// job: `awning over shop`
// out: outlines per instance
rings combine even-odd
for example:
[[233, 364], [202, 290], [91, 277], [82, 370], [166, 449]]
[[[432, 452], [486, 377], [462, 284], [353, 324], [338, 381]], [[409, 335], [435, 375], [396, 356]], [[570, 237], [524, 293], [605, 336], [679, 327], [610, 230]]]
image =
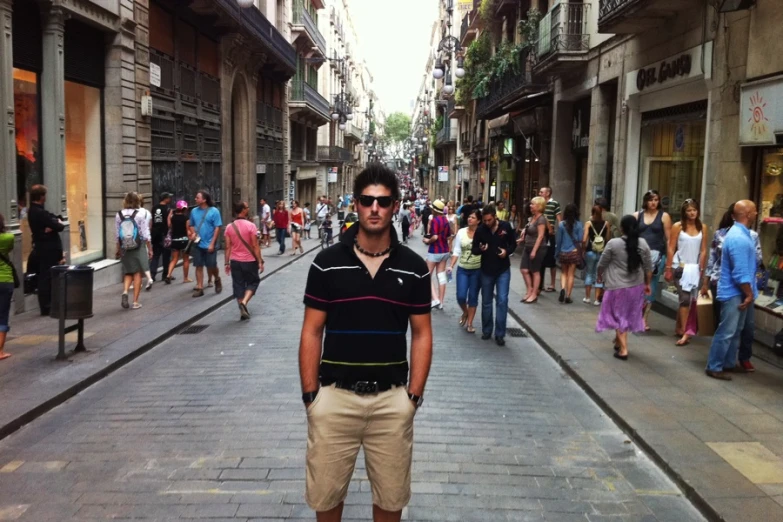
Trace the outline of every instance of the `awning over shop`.
[[493, 129], [503, 127], [509, 123], [510, 117], [508, 113], [507, 113], [499, 117], [489, 120], [488, 125], [488, 129]]

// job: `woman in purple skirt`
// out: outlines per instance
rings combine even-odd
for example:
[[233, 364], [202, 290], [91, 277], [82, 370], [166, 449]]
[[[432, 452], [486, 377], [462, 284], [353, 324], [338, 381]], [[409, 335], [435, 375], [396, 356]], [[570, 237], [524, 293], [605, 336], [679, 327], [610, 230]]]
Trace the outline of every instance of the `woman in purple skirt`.
[[598, 264], [598, 282], [603, 282], [605, 291], [596, 327], [597, 332], [613, 329], [617, 332], [614, 343], [614, 357], [623, 360], [628, 359], [628, 332], [641, 332], [645, 330], [644, 318], [642, 313], [645, 296], [651, 293], [650, 285], [652, 273], [651, 253], [647, 242], [639, 237], [638, 222], [634, 216], [626, 215], [621, 221], [622, 237], [613, 239], [608, 242]]

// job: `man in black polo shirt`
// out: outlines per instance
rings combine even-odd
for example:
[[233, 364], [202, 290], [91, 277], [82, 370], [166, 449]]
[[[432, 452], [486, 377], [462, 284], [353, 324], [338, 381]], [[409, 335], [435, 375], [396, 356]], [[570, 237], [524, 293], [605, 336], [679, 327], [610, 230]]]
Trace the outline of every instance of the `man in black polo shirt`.
[[516, 247], [516, 236], [508, 222], [498, 220], [494, 206], [489, 204], [482, 211], [482, 224], [475, 231], [472, 246], [472, 254], [481, 256], [482, 331], [482, 339], [487, 340], [491, 338], [493, 333], [493, 295], [496, 289], [496, 313], [494, 331], [496, 343], [500, 346], [505, 345], [505, 338], [508, 307], [508, 299], [510, 284], [510, 264], [509, 257], [514, 251]]
[[[343, 234], [340, 243], [319, 253], [309, 271], [304, 300], [306, 306], [299, 351], [301, 385], [308, 418], [308, 442], [306, 464], [306, 502], [316, 512], [318, 522], [339, 522], [359, 449], [363, 446], [368, 477], [371, 483], [374, 519], [378, 521], [399, 521], [412, 492], [410, 488], [414, 413], [421, 404], [432, 356], [431, 302], [430, 275], [423, 259], [399, 242], [391, 223], [393, 214], [399, 204], [399, 186], [394, 172], [379, 164], [368, 166], [354, 181], [354, 192], [359, 223]], [[410, 380], [406, 336], [409, 321], [411, 328]]]

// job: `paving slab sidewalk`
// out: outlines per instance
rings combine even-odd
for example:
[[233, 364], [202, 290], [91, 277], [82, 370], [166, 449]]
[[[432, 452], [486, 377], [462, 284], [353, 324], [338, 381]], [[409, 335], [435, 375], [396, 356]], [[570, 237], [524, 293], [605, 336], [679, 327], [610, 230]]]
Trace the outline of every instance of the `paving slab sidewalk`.
[[[193, 283], [184, 283], [181, 266], [174, 271], [175, 280], [169, 286], [158, 280], [149, 292], [142, 290], [140, 300], [143, 308], [136, 310], [122, 309], [120, 303], [121, 283], [95, 291], [93, 305], [93, 317], [85, 320], [85, 339], [86, 353], [73, 353], [76, 342], [75, 332], [67, 336], [66, 351], [69, 356], [68, 361], [55, 361], [58, 344], [58, 320], [41, 316], [37, 310], [11, 317], [11, 327], [5, 348], [13, 356], [0, 362], [0, 394], [3, 398], [3, 406], [0, 410], [0, 439], [52, 408], [159, 343], [177, 331], [233, 299], [231, 279], [222, 272], [223, 251], [217, 255], [223, 281], [223, 292], [217, 295], [212, 288], [205, 288], [204, 297], [192, 298]], [[302, 256], [290, 256], [290, 247], [284, 256], [276, 255], [277, 245], [264, 249], [265, 269], [262, 280]], [[264, 295], [258, 294], [250, 304], [250, 313], [260, 312], [266, 304]], [[306, 253], [321, 246], [317, 238], [303, 242]], [[191, 265], [189, 277], [195, 280], [195, 268]]]
[[733, 382], [716, 381], [705, 376], [704, 371], [711, 337], [695, 337], [687, 347], [675, 347], [674, 320], [656, 313], [651, 314], [651, 332], [629, 337], [629, 359], [626, 363], [613, 358], [613, 336], [611, 332], [595, 333], [598, 308], [581, 302], [584, 286], [578, 280], [573, 292], [574, 304], [558, 304], [556, 293], [544, 293], [534, 305], [520, 304], [524, 281], [514, 265], [509, 308], [530, 332], [615, 419], [632, 436], [669, 472], [697, 505], [715, 520], [751, 522], [783, 520], [783, 370], [754, 357], [755, 373], [734, 376]]

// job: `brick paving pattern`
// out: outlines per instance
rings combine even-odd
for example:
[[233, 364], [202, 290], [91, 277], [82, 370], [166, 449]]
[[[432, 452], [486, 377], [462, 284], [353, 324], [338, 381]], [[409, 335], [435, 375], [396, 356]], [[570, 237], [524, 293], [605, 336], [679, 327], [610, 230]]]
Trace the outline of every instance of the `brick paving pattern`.
[[[315, 520], [303, 499], [306, 421], [299, 390], [297, 348], [303, 308], [301, 303], [308, 263], [299, 261], [262, 282], [252, 321], [239, 323], [236, 305], [229, 304], [198, 322], [209, 326], [199, 335], [177, 335], [0, 442], [0, 520], [53, 521], [208, 519], [214, 521]], [[595, 406], [581, 389], [529, 338], [509, 338], [504, 349], [460, 330], [452, 291], [445, 311], [433, 313], [435, 355], [424, 406], [416, 416], [412, 499], [403, 519], [421, 521], [669, 521], [684, 522], [703, 519], [656, 466]], [[364, 464], [360, 458], [347, 498], [344, 520], [371, 520], [371, 499]]]

